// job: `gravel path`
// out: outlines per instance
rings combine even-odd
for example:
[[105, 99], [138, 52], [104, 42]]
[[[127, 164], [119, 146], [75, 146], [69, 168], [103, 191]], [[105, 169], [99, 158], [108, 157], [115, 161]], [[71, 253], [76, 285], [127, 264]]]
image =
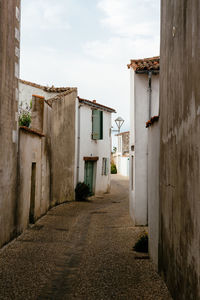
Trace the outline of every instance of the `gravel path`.
[[134, 227], [128, 213], [128, 180], [115, 174], [112, 178], [112, 192], [102, 197], [92, 198], [90, 202], [72, 202], [58, 206], [49, 211], [47, 215], [41, 219], [31, 228], [26, 231], [14, 241], [0, 251], [0, 299], [18, 299], [22, 300], [31, 299], [72, 299], [99, 300], [104, 299], [151, 300], [170, 300], [171, 298], [163, 281], [155, 271], [150, 259], [138, 259], [132, 249], [135, 242], [140, 234], [146, 229]]

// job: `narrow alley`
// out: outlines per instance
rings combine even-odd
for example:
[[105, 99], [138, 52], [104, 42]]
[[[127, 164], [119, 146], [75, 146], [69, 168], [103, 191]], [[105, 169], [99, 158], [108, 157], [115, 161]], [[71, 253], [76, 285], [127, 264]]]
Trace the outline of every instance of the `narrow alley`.
[[134, 227], [129, 215], [128, 204], [128, 180], [118, 175], [112, 175], [112, 189], [111, 194], [107, 194], [103, 197], [96, 197], [87, 202], [70, 202], [51, 209], [47, 214], [15, 240], [0, 250], [0, 299], [73, 299], [121, 299], [146, 300], [151, 299], [156, 300], [160, 299], [167, 300], [171, 298], [164, 283], [155, 270], [148, 257], [134, 253], [133, 246], [138, 237], [145, 228]]

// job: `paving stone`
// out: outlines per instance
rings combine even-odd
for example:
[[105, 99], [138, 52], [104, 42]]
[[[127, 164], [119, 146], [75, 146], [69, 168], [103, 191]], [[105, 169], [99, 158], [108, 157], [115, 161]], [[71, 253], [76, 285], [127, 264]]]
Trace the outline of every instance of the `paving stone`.
[[164, 283], [157, 273], [148, 255], [136, 254], [133, 250], [133, 246], [141, 233], [145, 231], [144, 227], [134, 227], [128, 211], [128, 180], [115, 174], [112, 183], [112, 193], [99, 197], [93, 197], [91, 202], [71, 202], [55, 207], [45, 216], [38, 221], [36, 225], [31, 227], [15, 240], [0, 251], [0, 299], [4, 300], [9, 299], [19, 300], [30, 299], [66, 299], [71, 300], [75, 299], [98, 300], [104, 299], [137, 300], [170, 300], [171, 298]]

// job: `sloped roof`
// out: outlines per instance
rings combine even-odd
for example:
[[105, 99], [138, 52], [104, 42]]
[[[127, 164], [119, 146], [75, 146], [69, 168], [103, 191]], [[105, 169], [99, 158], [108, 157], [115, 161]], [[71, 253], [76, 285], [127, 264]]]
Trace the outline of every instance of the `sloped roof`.
[[132, 68], [133, 68], [133, 70], [137, 72], [138, 71], [159, 71], [160, 69], [160, 58], [161, 57], [157, 56], [156, 57], [140, 59], [135, 60], [131, 60], [130, 64], [127, 65], [129, 69]]
[[67, 95], [72, 93], [73, 92], [77, 92], [77, 88], [70, 88], [64, 92], [57, 93], [59, 94], [55, 96], [54, 96], [51, 98], [45, 100], [45, 101], [48, 105], [52, 106], [52, 103], [53, 101], [62, 99], [62, 97], [67, 96]]
[[78, 97], [79, 102], [91, 106], [95, 108], [97, 108], [107, 111], [111, 113], [116, 113], [115, 109], [105, 106], [96, 102], [96, 100], [91, 101], [89, 100]]
[[19, 82], [23, 83], [23, 84], [31, 86], [42, 90], [46, 92], [53, 93], [62, 93], [67, 91], [71, 89], [70, 87], [53, 87], [55, 86], [50, 87], [41, 85], [27, 81], [23, 80], [20, 79]]

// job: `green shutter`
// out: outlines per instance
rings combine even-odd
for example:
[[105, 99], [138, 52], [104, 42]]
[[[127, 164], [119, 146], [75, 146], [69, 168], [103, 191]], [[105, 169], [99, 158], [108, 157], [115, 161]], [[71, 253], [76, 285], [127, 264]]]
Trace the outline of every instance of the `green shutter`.
[[92, 113], [92, 138], [95, 140], [103, 139], [103, 111], [97, 110], [93, 110]]
[[109, 158], [106, 158], [106, 175], [110, 174], [109, 173], [110, 167], [109, 161]]
[[109, 174], [110, 166], [109, 162], [109, 158], [102, 158], [102, 175], [108, 175]]

